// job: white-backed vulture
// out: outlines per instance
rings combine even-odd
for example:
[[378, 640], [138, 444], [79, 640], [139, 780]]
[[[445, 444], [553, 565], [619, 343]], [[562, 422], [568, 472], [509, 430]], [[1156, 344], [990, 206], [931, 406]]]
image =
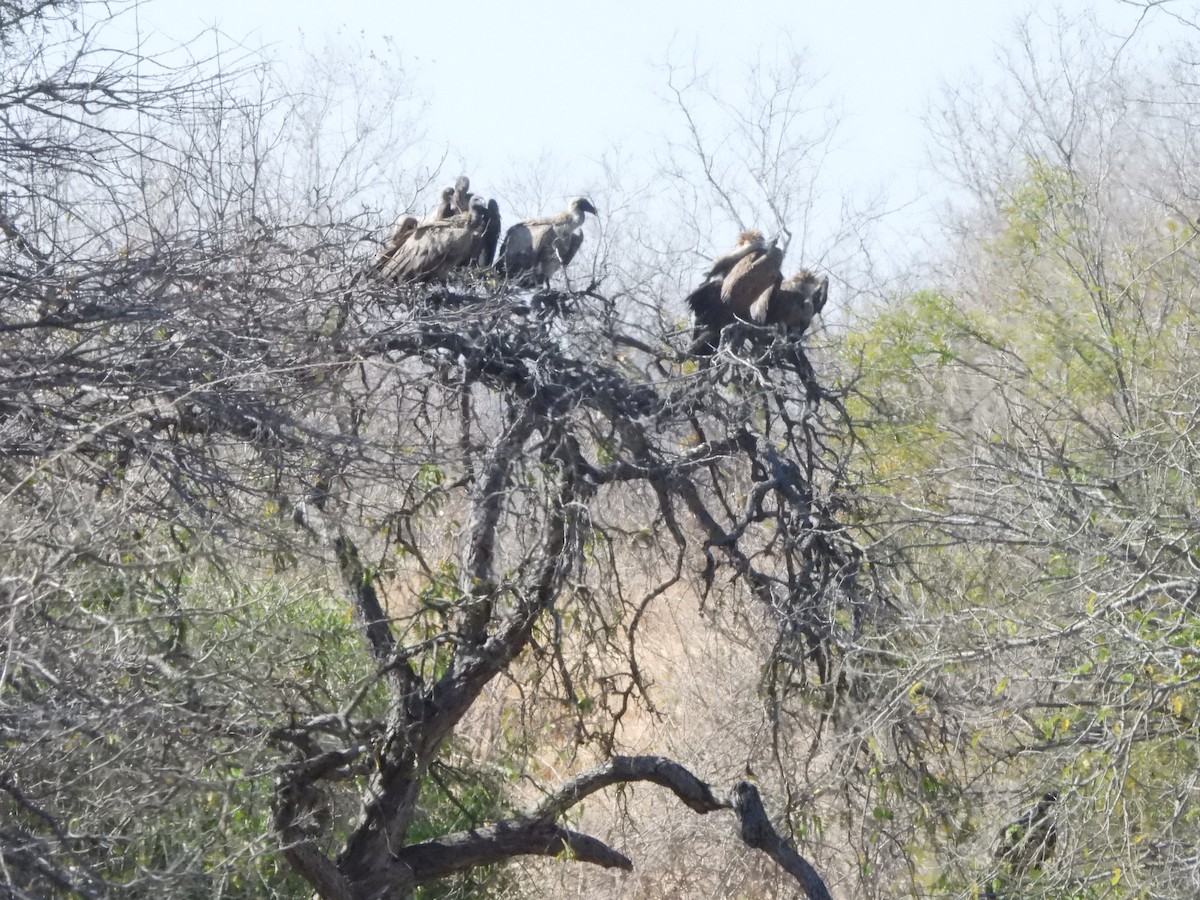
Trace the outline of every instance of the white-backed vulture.
[[495, 260], [502, 227], [499, 207], [496, 199], [491, 199], [487, 202], [484, 229], [480, 242], [479, 250], [475, 255], [474, 264], [485, 268], [491, 266]]
[[457, 214], [454, 200], [455, 188], [451, 187], [447, 187], [442, 190], [440, 204], [431, 219], [435, 221], [448, 219]]
[[411, 282], [429, 282], [443, 278], [453, 269], [468, 260], [477, 241], [483, 235], [486, 206], [476, 197], [469, 212], [425, 223], [416, 228], [378, 272], [380, 278], [400, 283]]
[[469, 211], [472, 194], [469, 189], [470, 185], [469, 178], [465, 175], [461, 175], [456, 181], [453, 190], [453, 201], [455, 209], [459, 212], [464, 212]]
[[756, 319], [754, 315], [755, 308], [764, 314], [769, 296], [782, 281], [781, 270], [784, 253], [775, 240], [761, 248], [754, 248], [735, 263], [721, 282], [720, 302], [734, 317], [761, 325], [764, 319]]
[[582, 243], [583, 235], [579, 230], [585, 219], [585, 213], [597, 214], [597, 210], [587, 198], [577, 197], [572, 199], [567, 210], [554, 216], [526, 220], [508, 229], [500, 249], [496, 265], [500, 273], [517, 280], [523, 286], [546, 284], [555, 273], [570, 263]]
[[821, 312], [828, 298], [828, 276], [819, 276], [806, 269], [801, 269], [792, 277], [784, 281], [773, 291], [758, 300], [751, 308], [751, 319], [758, 324], [774, 325], [799, 335], [808, 329], [814, 317]]
[[768, 245], [760, 232], [752, 230], [740, 234], [734, 250], [717, 258], [705, 274], [705, 281], [685, 299], [694, 317], [692, 353], [710, 355], [716, 351], [722, 330], [739, 319], [753, 323], [753, 311], [765, 309], [770, 295], [781, 281], [780, 269], [784, 252], [773, 239]]
[[379, 253], [370, 269], [371, 273], [378, 274], [388, 263], [399, 249], [418, 228], [419, 222], [415, 216], [405, 215], [397, 219], [393, 227], [393, 232], [384, 247]]

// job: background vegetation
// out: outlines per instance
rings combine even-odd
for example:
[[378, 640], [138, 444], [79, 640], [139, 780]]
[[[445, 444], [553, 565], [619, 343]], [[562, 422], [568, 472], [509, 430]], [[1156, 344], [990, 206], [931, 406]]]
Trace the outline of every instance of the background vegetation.
[[[1, 0], [0, 110], [0, 877], [9, 896], [705, 896], [1194, 897], [1200, 890], [1200, 622], [1197, 233], [1198, 29], [1178, 4], [1149, 4], [1174, 25], [1167, 61], [1146, 67], [1088, 21], [1029, 26], [1009, 50], [1004, 82], [955, 91], [929, 119], [941, 170], [962, 192], [931, 259], [884, 282], [866, 264], [835, 268], [827, 318], [800, 343], [767, 333], [698, 367], [681, 299], [716, 246], [706, 223], [801, 230], [812, 176], [832, 134], [802, 116], [803, 70], [756, 71], [748, 96], [763, 101], [718, 137], [695, 129], [662, 172], [706, 228], [651, 231], [631, 214], [643, 190], [614, 174], [569, 280], [533, 297], [479, 272], [447, 285], [403, 288], [356, 280], [389, 214], [421, 205], [456, 174], [395, 148], [421, 112], [393, 60], [319, 60], [302, 86], [258, 60], [114, 51], [123, 7], [42, 0]], [[1023, 870], [995, 857], [1001, 826], [1051, 790], [1058, 842], [1049, 861]], [[707, 97], [697, 78], [672, 70], [668, 87], [684, 119]], [[789, 264], [825, 267], [866, 231], [850, 222], [822, 253]], [[356, 128], [335, 132], [321, 116], [349, 92]]]

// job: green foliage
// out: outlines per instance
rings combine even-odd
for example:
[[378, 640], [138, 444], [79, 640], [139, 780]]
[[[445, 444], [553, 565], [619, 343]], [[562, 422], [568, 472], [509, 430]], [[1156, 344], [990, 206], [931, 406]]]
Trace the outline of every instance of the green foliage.
[[[508, 786], [508, 775], [501, 770], [473, 765], [458, 767], [440, 764], [424, 780], [417, 812], [409, 831], [409, 840], [414, 843], [473, 828], [510, 816], [515, 810], [505, 799]], [[421, 900], [455, 900], [462, 898], [501, 896], [511, 892], [516, 882], [515, 876], [505, 866], [490, 866], [470, 870], [458, 876], [422, 887], [413, 895]]]
[[[272, 814], [274, 752], [268, 744], [272, 728], [333, 708], [344, 708], [375, 676], [361, 649], [361, 638], [342, 608], [318, 586], [249, 569], [220, 573], [206, 565], [179, 567], [169, 579], [167, 571], [103, 570], [92, 565], [64, 574], [64, 590], [22, 624], [30, 636], [65, 652], [44, 656], [38, 668], [14, 667], [0, 691], [0, 700], [19, 722], [35, 691], [54, 699], [73, 661], [89, 660], [91, 689], [106, 701], [98, 706], [85, 698], [57, 697], [64, 713], [60, 729], [39, 729], [32, 744], [10, 744], [4, 752], [21, 754], [20, 773], [31, 801], [63, 819], [73, 834], [107, 836], [98, 843], [80, 836], [62, 848], [96, 876], [126, 886], [129, 896], [232, 897], [304, 896], [302, 883], [274, 852]], [[6, 821], [39, 827], [38, 819], [0, 794]], [[369, 689], [354, 714], [378, 714], [384, 702], [379, 689]]]

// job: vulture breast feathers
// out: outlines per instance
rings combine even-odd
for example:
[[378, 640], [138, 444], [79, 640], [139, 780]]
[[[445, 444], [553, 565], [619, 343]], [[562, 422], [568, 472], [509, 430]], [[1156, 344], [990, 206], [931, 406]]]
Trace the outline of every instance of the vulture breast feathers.
[[581, 245], [583, 236], [579, 230], [585, 220], [585, 213], [597, 214], [596, 209], [588, 199], [576, 196], [565, 211], [556, 215], [527, 220], [511, 227], [506, 233], [497, 262], [497, 269], [508, 277], [518, 279], [522, 285], [545, 283], [560, 269], [569, 264]]
[[413, 282], [430, 282], [444, 278], [453, 268], [468, 262], [484, 232], [486, 208], [482, 201], [475, 198], [469, 212], [427, 222], [417, 227], [379, 270], [379, 278], [400, 283]]

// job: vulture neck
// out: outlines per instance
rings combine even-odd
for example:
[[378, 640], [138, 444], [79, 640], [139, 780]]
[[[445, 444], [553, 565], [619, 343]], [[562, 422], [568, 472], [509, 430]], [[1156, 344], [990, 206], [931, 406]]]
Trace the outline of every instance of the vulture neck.
[[583, 209], [571, 208], [565, 214], [563, 223], [568, 230], [574, 231], [581, 227], [585, 219], [585, 213]]

